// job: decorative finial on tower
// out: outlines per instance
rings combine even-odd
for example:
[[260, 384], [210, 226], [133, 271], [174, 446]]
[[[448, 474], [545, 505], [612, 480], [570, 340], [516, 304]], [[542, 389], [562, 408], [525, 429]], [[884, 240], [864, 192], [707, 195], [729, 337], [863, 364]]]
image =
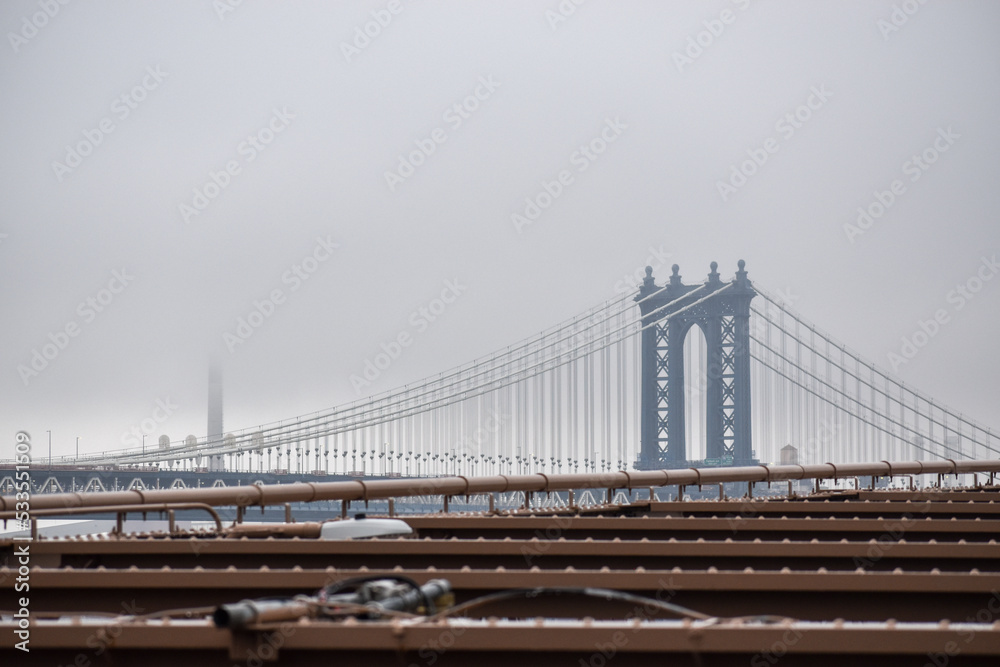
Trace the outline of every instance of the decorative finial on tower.
[[670, 285], [679, 287], [682, 285], [681, 281], [681, 277], [679, 274], [679, 264], [672, 264], [672, 274], [670, 278]]
[[717, 262], [713, 261], [710, 264], [711, 271], [708, 275], [708, 279], [710, 283], [720, 283], [719, 276], [717, 270], [718, 266]]
[[641, 292], [645, 292], [652, 291], [655, 287], [655, 282], [653, 276], [653, 270], [651, 266], [645, 266], [645, 277], [641, 288]]
[[738, 270], [736, 273], [736, 279], [739, 284], [743, 286], [748, 286], [749, 282], [747, 278], [747, 272], [745, 269], [746, 263], [742, 258], [738, 262]]

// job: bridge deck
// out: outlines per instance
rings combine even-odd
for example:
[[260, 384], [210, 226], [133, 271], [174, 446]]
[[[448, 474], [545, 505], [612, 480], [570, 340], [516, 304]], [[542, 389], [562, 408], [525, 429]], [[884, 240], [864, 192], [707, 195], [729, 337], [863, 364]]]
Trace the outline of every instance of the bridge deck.
[[[96, 647], [110, 648], [116, 664], [215, 664], [229, 656], [242, 662], [271, 650], [300, 665], [336, 660], [377, 664], [506, 664], [515, 659], [532, 665], [544, 651], [546, 664], [596, 664], [613, 656], [615, 665], [660, 664], [668, 653], [672, 664], [774, 664], [779, 656], [782, 664], [926, 664], [929, 654], [950, 657], [950, 664], [994, 664], [1000, 649], [1000, 516], [997, 511], [1000, 488], [959, 490], [836, 492], [806, 498], [715, 501], [644, 501], [579, 509], [541, 509], [485, 514], [439, 514], [405, 517], [416, 537], [331, 542], [317, 539], [319, 524], [305, 523], [266, 527], [243, 525], [218, 535], [145, 533], [97, 538], [39, 539], [31, 543], [32, 653], [17, 664], [72, 664], [79, 654], [96, 661]], [[452, 583], [457, 604], [523, 588], [590, 587], [616, 590], [676, 604], [714, 617], [713, 623], [685, 620], [627, 602], [544, 594], [501, 599], [448, 623], [316, 620], [258, 625], [245, 635], [213, 628], [203, 613], [222, 602], [310, 593], [328, 584], [361, 576], [406, 576], [419, 583], [442, 578]], [[17, 575], [13, 541], [0, 541], [0, 588], [12, 590]], [[51, 613], [71, 619], [78, 612], [120, 614], [125, 607], [132, 617], [76, 617], [72, 624], [41, 619]], [[0, 651], [10, 656], [14, 641], [9, 621], [0, 621]], [[190, 609], [191, 619], [147, 617], [169, 609]], [[944, 647], [961, 647], [960, 656], [947, 656]]]

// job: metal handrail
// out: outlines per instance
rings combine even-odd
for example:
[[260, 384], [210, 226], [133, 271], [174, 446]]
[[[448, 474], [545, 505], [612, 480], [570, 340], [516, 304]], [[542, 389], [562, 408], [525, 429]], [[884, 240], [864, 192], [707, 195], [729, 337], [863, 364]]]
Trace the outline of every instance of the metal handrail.
[[[49, 507], [37, 509], [33, 506], [29, 512], [30, 518], [66, 516], [99, 513], [116, 513], [118, 520], [118, 532], [122, 532], [123, 516], [129, 513], [171, 512], [171, 525], [173, 521], [172, 512], [176, 510], [204, 510], [211, 515], [216, 525], [217, 532], [221, 533], [223, 529], [221, 518], [214, 508], [210, 504], [199, 502], [191, 502], [171, 503], [167, 502], [155, 504], [134, 504], [122, 505], [114, 503], [107, 503], [102, 505], [53, 508]], [[0, 520], [11, 520], [16, 518], [15, 511], [0, 511]], [[34, 496], [32, 503], [34, 505], [38, 496]]]
[[[462, 496], [509, 491], [540, 492], [576, 489], [622, 489], [738, 482], [754, 483], [806, 479], [844, 479], [860, 476], [891, 477], [919, 474], [947, 474], [1000, 473], [1000, 460], [972, 461], [948, 461], [927, 461], [761, 466], [721, 468], [696, 468], [590, 474], [535, 474], [512, 476], [450, 477], [356, 481], [318, 482], [190, 489], [134, 490], [111, 492], [36, 494], [31, 496], [31, 514], [38, 515], [38, 510], [105, 507], [132, 507], [147, 508], [178, 503], [200, 503], [211, 506], [251, 507], [323, 500], [359, 501], [414, 496]], [[13, 512], [16, 502], [14, 496], [1, 496], [0, 501], [0, 516]]]

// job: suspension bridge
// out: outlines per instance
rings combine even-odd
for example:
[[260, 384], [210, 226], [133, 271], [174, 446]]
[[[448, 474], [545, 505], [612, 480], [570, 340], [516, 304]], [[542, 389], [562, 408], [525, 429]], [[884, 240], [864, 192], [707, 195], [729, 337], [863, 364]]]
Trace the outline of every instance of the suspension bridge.
[[[116, 487], [139, 486], [187, 486], [191, 474], [212, 473], [215, 487], [240, 483], [306, 480], [322, 477], [405, 477], [582, 473], [787, 463], [799, 464], [990, 459], [1000, 452], [997, 433], [907, 385], [795, 313], [783, 299], [750, 281], [742, 259], [732, 279], [723, 280], [714, 261], [705, 280], [685, 285], [675, 264], [669, 277], [658, 286], [649, 266], [638, 294], [618, 296], [525, 340], [420, 381], [326, 410], [234, 432], [172, 442], [164, 436], [157, 445], [53, 458], [44, 491], [81, 490], [87, 482], [81, 471], [114, 471]], [[14, 483], [10, 476], [0, 480], [0, 491]]]
[[[422, 381], [339, 407], [241, 431], [123, 450], [60, 459], [46, 470], [32, 465], [31, 494], [0, 476], [0, 518], [19, 527], [0, 541], [0, 587], [32, 586], [19, 611], [0, 614], [0, 651], [13, 651], [30, 637], [36, 664], [76, 664], [96, 647], [122, 664], [217, 664], [221, 660], [328, 662], [331, 654], [370, 664], [533, 664], [542, 653], [551, 664], [661, 664], [666, 654], [679, 664], [886, 664], [943, 665], [961, 649], [963, 664], [993, 665], [1000, 653], [997, 534], [1000, 463], [995, 433], [911, 388], [801, 318], [782, 300], [749, 280], [742, 260], [733, 278], [723, 281], [714, 262], [705, 281], [685, 285], [676, 266], [660, 286], [649, 269], [638, 294], [616, 298], [526, 340]], [[45, 520], [110, 515], [115, 522], [46, 526]], [[129, 514], [167, 516], [165, 522], [125, 526]], [[218, 376], [210, 373], [210, 396], [221, 400]], [[414, 590], [451, 591], [432, 602]], [[908, 487], [876, 488], [879, 480], [904, 481]], [[201, 525], [176, 520], [193, 514], [210, 520]]]

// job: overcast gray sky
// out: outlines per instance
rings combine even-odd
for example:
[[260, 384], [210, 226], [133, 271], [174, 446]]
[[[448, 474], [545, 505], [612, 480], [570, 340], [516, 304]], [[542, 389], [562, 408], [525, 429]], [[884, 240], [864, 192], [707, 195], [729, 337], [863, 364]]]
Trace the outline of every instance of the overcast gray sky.
[[[246, 2], [206, 1], [69, 3], [11, 0], [0, 5], [2, 208], [0, 212], [0, 425], [9, 442], [23, 428], [40, 444], [51, 429], [54, 453], [71, 453], [78, 435], [84, 451], [121, 447], [123, 434], [146, 418], [171, 413], [149, 436], [204, 434], [208, 353], [217, 347], [224, 362], [227, 429], [264, 423], [355, 399], [350, 376], [403, 331], [414, 342], [366, 391], [376, 392], [430, 375], [526, 337], [630, 288], [625, 277], [651, 262], [662, 279], [675, 261], [689, 283], [703, 279], [713, 259], [728, 279], [742, 257], [754, 282], [790, 294], [796, 311], [886, 368], [929, 319], [941, 322], [896, 372], [908, 383], [979, 420], [998, 426], [1000, 272], [1000, 187], [1000, 5], [989, 0], [918, 3], [881, 1], [521, 2]], [[431, 322], [418, 313], [445, 290], [457, 297]]]

